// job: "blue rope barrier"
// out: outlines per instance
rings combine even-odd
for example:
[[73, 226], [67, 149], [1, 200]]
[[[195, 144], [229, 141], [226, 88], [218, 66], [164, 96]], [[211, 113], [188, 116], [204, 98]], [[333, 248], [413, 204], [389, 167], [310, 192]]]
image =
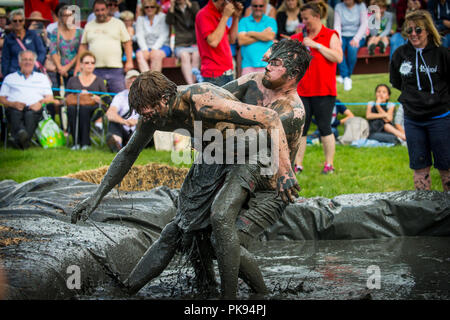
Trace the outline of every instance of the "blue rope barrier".
[[[357, 102], [351, 103], [353, 102], [338, 102], [334, 104], [337, 105], [356, 106], [367, 106], [368, 102]], [[114, 96], [118, 94], [116, 93], [108, 92], [88, 91], [88, 93], [99, 95], [109, 95]], [[83, 91], [79, 90], [66, 89], [63, 91], [67, 92], [76, 93], [80, 93]], [[59, 91], [62, 89], [58, 88], [52, 88], [52, 91]], [[398, 102], [391, 102], [396, 105], [400, 105], [400, 103]], [[44, 87], [39, 87], [33, 86], [36, 88], [46, 88]], [[19, 86], [23, 86], [30, 87], [30, 86], [23, 85], [19, 85]], [[0, 82], [1, 85], [4, 82]]]

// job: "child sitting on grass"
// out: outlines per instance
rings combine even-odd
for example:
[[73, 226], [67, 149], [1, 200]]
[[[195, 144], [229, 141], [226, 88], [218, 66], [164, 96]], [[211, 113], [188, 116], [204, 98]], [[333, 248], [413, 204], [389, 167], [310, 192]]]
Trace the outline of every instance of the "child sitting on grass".
[[367, 106], [366, 113], [366, 118], [369, 123], [369, 139], [377, 140], [381, 142], [398, 143], [395, 137], [406, 142], [406, 137], [404, 133], [396, 128], [392, 123], [395, 109], [395, 103], [389, 102], [390, 94], [391, 94], [390, 89], [386, 84], [378, 84], [375, 90], [376, 102], [370, 101]]

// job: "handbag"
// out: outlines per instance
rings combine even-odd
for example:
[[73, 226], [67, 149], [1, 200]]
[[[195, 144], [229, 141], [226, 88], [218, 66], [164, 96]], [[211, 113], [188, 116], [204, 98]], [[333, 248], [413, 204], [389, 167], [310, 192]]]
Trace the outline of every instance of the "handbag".
[[97, 104], [93, 98], [93, 94], [87, 93], [80, 93], [79, 96], [79, 101], [77, 95], [79, 94], [71, 93], [66, 95], [65, 100], [67, 105], [70, 106], [75, 106], [79, 104], [81, 106], [94, 106]]

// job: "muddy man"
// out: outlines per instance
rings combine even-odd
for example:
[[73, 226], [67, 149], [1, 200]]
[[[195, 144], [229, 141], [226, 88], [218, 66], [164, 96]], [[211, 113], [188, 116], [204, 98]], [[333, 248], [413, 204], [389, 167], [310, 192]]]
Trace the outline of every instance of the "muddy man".
[[[298, 195], [299, 187], [292, 168], [300, 137], [304, 121], [304, 110], [295, 88], [309, 65], [310, 57], [306, 48], [297, 41], [285, 40], [273, 45], [265, 73], [249, 74], [220, 88], [206, 83], [178, 87], [159, 72], [148, 72], [141, 75], [134, 82], [129, 94], [130, 108], [136, 110], [141, 116], [135, 133], [128, 144], [116, 156], [96, 192], [76, 206], [72, 214], [72, 223], [80, 219], [87, 219], [107, 193], [122, 180], [142, 150], [148, 143], [156, 130], [170, 131], [182, 128], [194, 134], [194, 121], [202, 121], [202, 129], [217, 128], [226, 124], [234, 128], [254, 126], [267, 130], [269, 137], [276, 129], [278, 138], [270, 142], [279, 149], [278, 170], [273, 176], [264, 176], [260, 173], [264, 166], [259, 160], [256, 164], [193, 164], [180, 191], [176, 217], [163, 230], [160, 237], [145, 253], [126, 281], [130, 292], [136, 292], [165, 269], [179, 247], [189, 242], [205, 229], [212, 228], [212, 237], [205, 242], [212, 244], [218, 263], [221, 280], [222, 298], [235, 298], [237, 293], [238, 276], [242, 277], [255, 292], [263, 293], [267, 291], [261, 274], [254, 258], [245, 248], [251, 239], [257, 238], [264, 230], [278, 220], [288, 202], [293, 202]], [[214, 273], [211, 257], [206, 254], [195, 267], [196, 271], [201, 270], [210, 282], [214, 282]]]

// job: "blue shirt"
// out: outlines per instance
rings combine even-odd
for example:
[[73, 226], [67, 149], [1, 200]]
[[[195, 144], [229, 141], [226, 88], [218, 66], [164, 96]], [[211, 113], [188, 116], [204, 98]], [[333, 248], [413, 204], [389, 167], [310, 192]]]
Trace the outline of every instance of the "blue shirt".
[[[11, 32], [5, 37], [4, 44], [2, 51], [2, 57], [1, 61], [2, 73], [4, 77], [9, 74], [20, 70], [20, 67], [18, 63], [18, 54], [23, 50], [17, 42], [15, 33]], [[43, 66], [46, 58], [46, 49], [39, 35], [31, 30], [27, 30], [24, 38], [22, 41], [23, 45], [29, 50], [34, 51], [37, 55], [37, 59]]]
[[[262, 58], [265, 52], [270, 48], [274, 41], [258, 41], [248, 45], [241, 46], [242, 64], [242, 68], [251, 67], [257, 68], [266, 66], [267, 62], [262, 61]], [[251, 31], [260, 32], [264, 31], [269, 26], [276, 35], [277, 32], [277, 24], [275, 19], [265, 15], [263, 15], [260, 21], [256, 22], [252, 15], [241, 19], [238, 26], [238, 33]]]

